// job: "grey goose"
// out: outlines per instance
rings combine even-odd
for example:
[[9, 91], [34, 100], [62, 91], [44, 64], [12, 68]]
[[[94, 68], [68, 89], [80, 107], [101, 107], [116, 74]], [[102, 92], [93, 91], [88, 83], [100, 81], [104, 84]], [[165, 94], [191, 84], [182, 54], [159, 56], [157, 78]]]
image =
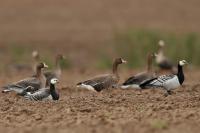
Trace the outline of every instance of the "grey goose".
[[51, 79], [50, 84], [51, 85], [47, 88], [42, 88], [32, 93], [28, 92], [24, 95], [24, 98], [28, 100], [35, 101], [50, 100], [59, 100], [59, 95], [57, 91], [56, 92], [55, 83], [56, 85], [59, 81], [58, 79], [55, 78]]
[[155, 59], [156, 63], [161, 70], [173, 70], [174, 66], [172, 62], [164, 55], [164, 49], [163, 51], [165, 44], [166, 43], [162, 40], [160, 40], [158, 44], [159, 47], [157, 53], [155, 53], [155, 57], [156, 55]]
[[112, 87], [116, 87], [118, 83], [120, 78], [118, 72], [118, 65], [121, 64], [126, 63], [126, 61], [121, 58], [117, 58], [117, 60], [116, 58], [113, 64], [112, 73], [113, 74], [109, 74], [101, 75], [96, 77], [77, 84], [77, 87], [84, 88], [90, 90], [99, 92], [103, 90], [104, 89], [106, 89]]
[[36, 73], [38, 63], [40, 62], [40, 57], [39, 52], [35, 50], [35, 51], [32, 52], [33, 63], [32, 68], [34, 73]]
[[6, 85], [7, 86], [2, 87], [3, 89], [2, 93], [3, 92], [4, 93], [13, 91], [20, 95], [24, 95], [25, 91], [28, 91], [37, 90], [41, 88], [44, 88], [46, 84], [46, 78], [43, 73], [42, 70], [43, 68], [47, 68], [48, 66], [44, 63], [39, 63], [37, 66], [36, 75], [29, 77], [14, 83]]
[[185, 79], [183, 71], [183, 66], [188, 63], [185, 60], [179, 61], [178, 66], [178, 70], [177, 74], [165, 75], [159, 76], [146, 81], [139, 86], [144, 89], [149, 88], [160, 88], [158, 87], [164, 88], [167, 92], [167, 94], [171, 94], [171, 90], [175, 89], [182, 85]]
[[149, 79], [155, 78], [156, 76], [155, 72], [152, 71], [152, 63], [154, 58], [155, 58], [154, 54], [150, 54], [150, 52], [147, 56], [147, 70], [145, 72], [139, 73], [133, 76], [132, 76], [125, 81], [122, 85], [121, 88], [124, 89], [131, 88], [140, 89], [139, 85], [143, 82]]
[[65, 59], [65, 58], [62, 54], [58, 54], [55, 59], [55, 69], [52, 71], [45, 72], [44, 74], [47, 80], [46, 85], [49, 86], [50, 84], [51, 79], [54, 78], [60, 79], [62, 72], [62, 70], [60, 64], [61, 60]]

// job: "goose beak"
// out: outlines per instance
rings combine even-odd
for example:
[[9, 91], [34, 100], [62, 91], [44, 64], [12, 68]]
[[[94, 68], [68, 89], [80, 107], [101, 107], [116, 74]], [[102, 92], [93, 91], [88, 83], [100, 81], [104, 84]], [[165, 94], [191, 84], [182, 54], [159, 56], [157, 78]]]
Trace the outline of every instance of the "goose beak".
[[122, 59], [122, 63], [127, 64], [127, 61]]

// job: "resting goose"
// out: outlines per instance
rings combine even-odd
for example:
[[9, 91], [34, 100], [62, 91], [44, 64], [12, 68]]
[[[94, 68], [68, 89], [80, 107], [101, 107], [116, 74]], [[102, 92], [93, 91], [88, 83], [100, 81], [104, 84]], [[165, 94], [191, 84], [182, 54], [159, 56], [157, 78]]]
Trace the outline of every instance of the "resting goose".
[[143, 82], [149, 79], [155, 78], [156, 74], [153, 72], [152, 71], [152, 62], [155, 57], [154, 54], [148, 54], [147, 59], [147, 71], [145, 72], [140, 73], [133, 76], [129, 78], [122, 84], [121, 88], [124, 89], [131, 88], [140, 89], [139, 85]]
[[167, 94], [171, 94], [171, 90], [175, 89], [182, 85], [184, 81], [185, 77], [184, 79], [183, 66], [188, 63], [184, 60], [180, 61], [179, 60], [178, 67], [178, 73], [175, 75], [171, 74], [173, 75], [163, 75], [156, 78], [152, 78], [152, 79], [146, 81], [139, 86], [144, 89], [147, 88], [160, 88], [158, 87], [164, 88], [167, 92]]
[[59, 82], [58, 79], [54, 78], [52, 79], [51, 79], [50, 83], [50, 87], [48, 88], [43, 88], [38, 90], [33, 93], [27, 92], [25, 96], [24, 95], [25, 99], [35, 101], [50, 100], [59, 100], [59, 95], [56, 90], [55, 85], [56, 84]]
[[99, 92], [110, 87], [115, 87], [119, 81], [120, 78], [118, 72], [118, 65], [121, 64], [126, 63], [126, 61], [121, 58], [117, 58], [117, 60], [116, 58], [113, 64], [112, 74], [109, 74], [98, 76], [92, 79], [82, 82], [78, 83], [77, 86], [77, 87], [84, 88], [90, 90]]
[[50, 84], [51, 79], [54, 78], [60, 79], [62, 72], [61, 66], [60, 65], [60, 61], [64, 59], [65, 57], [63, 55], [59, 54], [56, 56], [55, 63], [55, 65], [56, 67], [54, 71], [49, 72], [45, 72], [44, 74], [47, 80], [46, 85], [49, 86]]
[[160, 40], [158, 44], [159, 46], [158, 52], [156, 53], [155, 54], [156, 58], [155, 56], [155, 60], [159, 68], [163, 70], [172, 70], [174, 66], [172, 62], [164, 55], [164, 53], [163, 49], [165, 45], [165, 42], [162, 40]]
[[32, 53], [33, 63], [32, 68], [34, 73], [36, 73], [36, 69], [38, 64], [40, 61], [40, 56], [38, 51], [33, 51]]
[[3, 90], [2, 92], [4, 93], [12, 91], [14, 91], [18, 94], [20, 95], [24, 95], [24, 92], [28, 90], [29, 89], [33, 90], [37, 90], [41, 88], [44, 88], [46, 84], [46, 79], [42, 71], [43, 68], [47, 68], [48, 66], [44, 63], [39, 63], [37, 66], [36, 75], [33, 76], [19, 81], [8, 85], [3, 87], [2, 86]]

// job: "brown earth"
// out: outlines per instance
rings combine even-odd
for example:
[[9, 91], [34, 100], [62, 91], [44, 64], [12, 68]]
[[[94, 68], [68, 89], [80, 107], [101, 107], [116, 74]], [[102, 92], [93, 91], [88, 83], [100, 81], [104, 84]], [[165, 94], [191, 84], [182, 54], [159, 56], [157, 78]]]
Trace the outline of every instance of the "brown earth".
[[[109, 133], [124, 132], [128, 133], [135, 132], [142, 133], [146, 132], [151, 133], [180, 133], [178, 132], [187, 133], [197, 133], [200, 129], [199, 122], [200, 124], [200, 88], [199, 81], [200, 71], [189, 70], [186, 74], [186, 81], [183, 87], [175, 90], [173, 95], [166, 97], [163, 94], [163, 90], [159, 89], [155, 90], [146, 90], [142, 91], [134, 90], [129, 90], [111, 89], [105, 90], [100, 93], [96, 93], [87, 91], [80, 90], [74, 87], [75, 83], [81, 80], [103, 72], [93, 72], [81, 74], [76, 71], [64, 72], [62, 81], [58, 88], [61, 96], [60, 101], [36, 102], [26, 101], [21, 97], [17, 96], [14, 94], [0, 94], [0, 131], [8, 133], [35, 133], [33, 132], [44, 133], [46, 132], [51, 133], [55, 132], [62, 133], [66, 132], [75, 133], [81, 132], [94, 133], [111, 132]], [[6, 77], [2, 75], [0, 80], [2, 84], [16, 80], [25, 77], [21, 75], [17, 77]], [[122, 81], [132, 72], [126, 71], [121, 71]]]
[[[200, 129], [200, 89], [199, 82], [200, 70], [188, 70], [186, 76], [187, 78], [184, 86], [174, 91], [176, 93], [164, 98], [162, 90], [146, 90], [141, 92], [136, 90], [122, 90], [118, 89], [114, 90], [106, 90], [101, 93], [96, 93], [80, 90], [74, 87], [77, 82], [94, 75], [102, 73], [102, 71], [88, 70], [84, 73], [79, 73], [82, 71], [70, 70], [64, 72], [61, 84], [59, 86], [59, 91], [61, 95], [61, 100], [54, 102], [35, 102], [25, 101], [24, 99], [13, 94], [0, 94], [0, 132], [11, 133], [55, 132], [62, 133], [66, 132], [75, 133], [82, 132], [99, 133], [106, 132], [115, 133], [128, 132], [149, 133], [186, 133], [190, 132], [197, 133]], [[25, 46], [32, 45], [31, 49], [37, 49], [40, 51], [47, 51], [50, 53], [62, 52], [73, 59], [81, 59], [82, 66], [87, 57], [91, 57], [99, 51], [98, 47], [111, 51], [109, 45], [114, 33], [129, 28], [144, 29], [152, 29], [176, 32], [200, 32], [199, 0], [175, 0], [171, 1], [161, 0], [96, 0], [61, 0], [57, 1], [49, 0], [0, 0], [0, 58], [3, 63], [7, 62], [4, 57], [9, 57], [9, 52], [13, 45], [17, 46], [21, 45]], [[30, 75], [30, 73], [11, 73], [7, 76], [4, 72], [0, 74], [0, 85], [15, 81]], [[122, 81], [128, 77], [132, 72], [124, 70], [122, 73]], [[81, 64], [78, 60], [77, 66]]]

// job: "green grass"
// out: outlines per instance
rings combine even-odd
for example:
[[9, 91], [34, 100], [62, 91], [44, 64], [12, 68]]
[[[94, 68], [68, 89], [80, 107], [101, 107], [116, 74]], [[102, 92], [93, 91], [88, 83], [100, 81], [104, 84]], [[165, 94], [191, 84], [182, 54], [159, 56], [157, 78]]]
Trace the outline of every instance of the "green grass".
[[168, 127], [168, 123], [166, 121], [158, 119], [151, 121], [150, 124], [153, 129], [159, 129], [157, 130], [166, 129]]
[[198, 33], [177, 34], [173, 33], [168, 33], [159, 31], [151, 30], [137, 30], [131, 29], [123, 31], [115, 32], [114, 35], [113, 43], [113, 47], [118, 55], [120, 55], [125, 58], [130, 62], [128, 64], [130, 68], [135, 67], [139, 67], [143, 66], [146, 62], [146, 56], [148, 52], [155, 52], [158, 46], [158, 44], [157, 46], [159, 40], [164, 40], [166, 44], [165, 48], [165, 52], [168, 57], [171, 58], [172, 61], [176, 63], [179, 59], [185, 59], [194, 65], [200, 66], [200, 59], [199, 61], [200, 55], [200, 37]]

